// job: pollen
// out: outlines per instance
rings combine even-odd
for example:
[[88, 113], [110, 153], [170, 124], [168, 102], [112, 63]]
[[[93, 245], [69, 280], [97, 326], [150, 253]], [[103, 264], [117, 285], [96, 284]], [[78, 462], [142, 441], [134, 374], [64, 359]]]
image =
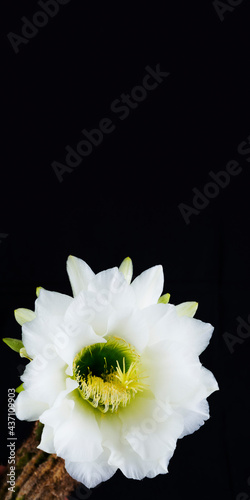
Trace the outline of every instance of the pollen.
[[76, 355], [73, 364], [74, 377], [78, 383], [78, 389], [83, 399], [87, 401], [91, 406], [98, 409], [103, 413], [110, 412], [117, 412], [119, 407], [126, 407], [138, 392], [142, 392], [147, 386], [143, 381], [146, 377], [143, 374], [140, 357], [133, 347], [128, 344], [122, 339], [112, 337], [108, 339], [106, 343], [95, 344], [84, 348]]

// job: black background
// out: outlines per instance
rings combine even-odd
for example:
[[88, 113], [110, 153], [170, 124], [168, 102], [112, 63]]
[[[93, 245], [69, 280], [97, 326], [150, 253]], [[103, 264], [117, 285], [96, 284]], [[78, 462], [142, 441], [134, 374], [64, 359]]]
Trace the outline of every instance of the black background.
[[[249, 338], [239, 339], [230, 350], [225, 340], [225, 331], [237, 336], [238, 318], [249, 321], [249, 204], [250, 154], [240, 154], [238, 147], [250, 134], [249, 110], [250, 56], [249, 5], [247, 0], [223, 2], [230, 7], [220, 17], [212, 1], [193, 2], [137, 3], [82, 2], [74, 0], [60, 6], [59, 12], [26, 44], [21, 43], [16, 54], [7, 35], [12, 32], [21, 36], [24, 15], [30, 20], [41, 9], [37, 2], [5, 0], [1, 2], [2, 92], [0, 271], [2, 337], [21, 337], [21, 332], [13, 317], [13, 310], [19, 307], [33, 308], [36, 286], [71, 294], [65, 268], [66, 257], [71, 254], [86, 260], [95, 272], [117, 265], [128, 255], [133, 259], [135, 276], [152, 265], [163, 264], [165, 274], [165, 292], [170, 292], [173, 304], [192, 299], [199, 302], [197, 317], [214, 325], [215, 330], [211, 343], [201, 357], [202, 363], [214, 373], [221, 389], [210, 397], [211, 419], [196, 433], [179, 441], [167, 475], [141, 481], [128, 480], [119, 473], [86, 495], [94, 499], [105, 497], [132, 498], [205, 499], [246, 500], [250, 498], [249, 441]], [[71, 173], [65, 172], [61, 183], [50, 165], [54, 161], [65, 163], [66, 145], [74, 148], [82, 138], [81, 130], [98, 128], [99, 121], [108, 116], [116, 127]], [[192, 214], [188, 225], [178, 207], [181, 202], [192, 207], [195, 186], [202, 192], [210, 180], [209, 171], [221, 172], [231, 160], [238, 161], [242, 170], [197, 214]], [[148, 65], [155, 70], [157, 64], [169, 74], [123, 121], [110, 109], [113, 101], [142, 83]], [[2, 344], [1, 349], [2, 406], [6, 409], [7, 389], [19, 385], [19, 374], [24, 361]], [[2, 463], [6, 462], [7, 410], [2, 412]], [[18, 444], [30, 433], [31, 423], [17, 422]]]

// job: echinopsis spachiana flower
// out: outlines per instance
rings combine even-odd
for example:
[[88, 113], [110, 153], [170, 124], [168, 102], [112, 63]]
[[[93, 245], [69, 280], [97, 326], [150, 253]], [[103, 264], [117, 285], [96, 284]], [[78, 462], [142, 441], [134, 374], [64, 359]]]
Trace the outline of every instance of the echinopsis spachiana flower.
[[201, 365], [199, 355], [207, 347], [214, 328], [209, 324], [193, 318], [198, 305], [194, 302], [188, 302], [175, 306], [169, 303], [169, 294], [162, 295], [163, 285], [163, 271], [161, 266], [155, 266], [145, 271], [132, 281], [132, 261], [127, 257], [120, 266], [95, 274], [85, 262], [71, 255], [67, 262], [67, 269], [73, 292], [73, 297], [39, 288], [34, 311], [19, 308], [15, 312], [16, 319], [22, 326], [22, 342], [17, 350], [30, 360], [22, 376], [23, 387], [16, 400], [16, 416], [22, 420], [39, 420], [44, 425], [39, 448], [49, 453], [54, 453], [65, 460], [65, 468], [71, 476], [91, 488], [108, 479], [119, 469], [129, 478], [140, 479], [166, 473], [178, 439], [197, 430], [209, 417], [209, 408], [206, 398], [219, 387], [212, 373]]

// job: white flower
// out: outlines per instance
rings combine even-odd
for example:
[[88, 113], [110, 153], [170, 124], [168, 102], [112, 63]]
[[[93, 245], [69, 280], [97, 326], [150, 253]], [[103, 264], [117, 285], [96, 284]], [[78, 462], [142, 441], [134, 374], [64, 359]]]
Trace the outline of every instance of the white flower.
[[39, 448], [49, 453], [54, 453], [65, 459], [65, 466], [70, 475], [90, 488], [111, 477], [118, 468], [129, 478], [140, 479], [166, 473], [178, 439], [197, 430], [209, 417], [209, 409], [206, 399], [218, 386], [213, 374], [201, 365], [198, 357], [208, 344], [213, 331], [213, 326], [192, 318], [198, 306], [192, 302], [175, 306], [168, 303], [169, 293], [160, 298], [163, 287], [163, 271], [161, 266], [155, 266], [145, 271], [130, 284], [132, 276], [132, 263], [128, 257], [119, 268], [114, 268], [95, 274], [85, 262], [71, 255], [66, 263], [74, 297], [41, 289], [35, 304], [35, 312], [19, 308], [15, 313], [17, 321], [22, 325], [23, 354], [31, 359], [22, 376], [24, 391], [19, 394], [16, 401], [16, 415], [21, 420], [39, 420], [44, 426]]

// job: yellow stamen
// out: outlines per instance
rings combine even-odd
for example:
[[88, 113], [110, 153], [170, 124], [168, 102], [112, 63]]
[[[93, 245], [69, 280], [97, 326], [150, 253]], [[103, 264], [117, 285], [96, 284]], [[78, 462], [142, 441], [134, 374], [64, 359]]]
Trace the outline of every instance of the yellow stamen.
[[[109, 412], [117, 412], [118, 408], [127, 406], [130, 402], [137, 392], [141, 392], [147, 387], [142, 381], [145, 377], [142, 376], [140, 357], [134, 350], [131, 350], [132, 356], [128, 367], [128, 360], [123, 355], [122, 362], [122, 370], [118, 360], [116, 360], [116, 369], [112, 367], [108, 369], [108, 364], [105, 355], [103, 358], [103, 371], [101, 375], [96, 375], [92, 373], [90, 367], [88, 367], [88, 374], [82, 372], [79, 366], [79, 357], [75, 365], [74, 376], [79, 385], [79, 391], [83, 399], [103, 413]], [[117, 347], [117, 338], [109, 341], [111, 351], [114, 345]], [[83, 350], [83, 358], [84, 352], [89, 351], [89, 347]], [[124, 345], [124, 340], [122, 346], [127, 349], [129, 345]], [[128, 368], [126, 372], [126, 363]], [[92, 353], [94, 358], [94, 351]]]

